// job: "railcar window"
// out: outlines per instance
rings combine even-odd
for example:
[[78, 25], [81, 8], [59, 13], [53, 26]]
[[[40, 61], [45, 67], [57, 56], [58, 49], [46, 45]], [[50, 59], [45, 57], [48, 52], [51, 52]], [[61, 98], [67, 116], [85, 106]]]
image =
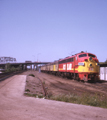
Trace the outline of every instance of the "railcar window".
[[96, 56], [92, 54], [88, 54], [89, 57], [94, 57], [95, 59]]
[[78, 58], [85, 57], [87, 56], [87, 54], [82, 54], [78, 56], [80, 57]]

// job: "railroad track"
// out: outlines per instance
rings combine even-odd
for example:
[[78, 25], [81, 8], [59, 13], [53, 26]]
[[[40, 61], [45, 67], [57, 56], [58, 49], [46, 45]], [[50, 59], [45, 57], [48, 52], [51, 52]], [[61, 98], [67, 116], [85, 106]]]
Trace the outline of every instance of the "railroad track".
[[94, 94], [102, 94], [107, 95], [107, 82], [103, 83], [105, 82], [101, 83], [86, 83], [86, 84], [82, 82], [79, 82], [75, 80], [71, 80], [66, 78], [59, 78], [59, 77], [47, 74], [40, 73], [40, 75], [38, 72], [32, 71], [27, 74], [30, 74], [31, 73], [35, 75], [35, 79], [36, 78], [40, 81], [40, 85], [41, 84], [43, 89], [43, 93], [44, 97], [49, 95], [51, 93], [55, 95], [56, 93], [56, 95], [61, 93], [62, 94], [66, 94], [71, 93], [72, 95], [72, 93], [81, 95], [81, 94], [85, 93]]
[[43, 95], [46, 97], [48, 94], [44, 84], [40, 78], [38, 77], [36, 77], [40, 82], [42, 86], [43, 91]]
[[90, 83], [88, 83], [85, 85], [91, 87], [102, 90], [103, 91], [107, 91], [107, 82], [103, 83], [94, 83], [96, 84]]
[[0, 90], [2, 88], [10, 82], [13, 80], [11, 79], [8, 81], [4, 81], [4, 83], [0, 85]]
[[[107, 90], [107, 82], [103, 82], [93, 83], [86, 83], [86, 84], [82, 82], [79, 82], [75, 80], [73, 81], [69, 79], [64, 78], [60, 78], [56, 76], [50, 75], [49, 74], [49, 78], [52, 80], [50, 80], [46, 78], [41, 76], [41, 80], [42, 79], [45, 81], [49, 82], [51, 85], [52, 86], [55, 88], [57, 88], [62, 89], [67, 91], [71, 91], [71, 89], [75, 89], [75, 91], [78, 90], [76, 91], [85, 92], [96, 93], [96, 92], [100, 93], [99, 92], [106, 94], [107, 94], [106, 92]], [[71, 86], [71, 87], [68, 86], [72, 85]]]
[[[63, 78], [63, 81], [58, 80], [58, 78], [56, 81], [56, 78], [52, 78], [54, 79], [51, 81], [50, 80], [45, 78], [41, 76], [41, 78], [42, 80], [49, 83], [51, 85], [49, 86], [55, 89], [55, 90], [58, 89], [63, 90], [69, 93], [69, 92], [72, 93], [72, 92], [77, 90], [77, 91], [85, 93], [85, 92], [89, 90], [84, 90], [83, 88], [71, 85], [70, 83], [69, 85], [70, 81], [69, 80], [66, 84], [65, 82], [66, 82]], [[47, 87], [47, 83], [46, 84]], [[50, 77], [50, 79], [51, 79], [51, 78]], [[68, 84], [68, 82], [69, 82], [69, 83]], [[47, 94], [48, 94], [48, 93], [47, 92]]]
[[19, 74], [25, 71], [16, 71], [18, 72], [14, 72], [2, 73], [0, 75], [0, 82], [14, 75]]

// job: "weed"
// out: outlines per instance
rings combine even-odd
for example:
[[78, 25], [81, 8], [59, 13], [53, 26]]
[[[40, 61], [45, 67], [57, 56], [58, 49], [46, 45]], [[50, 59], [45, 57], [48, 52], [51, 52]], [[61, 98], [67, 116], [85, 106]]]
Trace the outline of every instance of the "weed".
[[26, 96], [32, 97], [32, 94], [28, 93], [24, 93], [24, 95], [28, 95]]
[[29, 76], [35, 77], [35, 75], [33, 74], [29, 74]]
[[30, 90], [28, 89], [24, 90], [27, 92], [30, 92]]
[[39, 98], [43, 98], [43, 94], [39, 94], [38, 97]]
[[48, 92], [48, 98], [51, 98], [52, 97], [52, 93], [50, 92]]
[[34, 94], [26, 93], [24, 94], [30, 97], [41, 98], [45, 97], [42, 95], [44, 94]]
[[84, 94], [81, 96], [76, 95], [72, 94], [74, 95], [62, 95], [54, 96], [50, 96], [49, 99], [54, 100], [67, 102], [72, 103], [81, 104], [93, 106], [107, 108], [107, 95], [105, 98], [104, 97], [102, 101], [99, 96], [96, 94], [92, 96], [91, 96], [88, 94]]
[[45, 81], [43, 81], [42, 84], [45, 85]]

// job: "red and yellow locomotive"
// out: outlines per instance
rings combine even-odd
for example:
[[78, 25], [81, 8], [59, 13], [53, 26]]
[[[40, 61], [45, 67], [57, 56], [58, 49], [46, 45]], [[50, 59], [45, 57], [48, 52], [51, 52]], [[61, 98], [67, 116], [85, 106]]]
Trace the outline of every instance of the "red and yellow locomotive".
[[76, 54], [69, 57], [67, 57], [63, 59], [61, 59], [55, 62], [47, 64], [48, 65], [41, 66], [41, 71], [49, 72], [63, 76], [68, 76], [78, 80], [82, 80], [86, 81], [91, 80], [96, 81], [98, 79], [99, 73], [99, 66], [98, 64], [99, 62], [96, 56], [93, 54], [85, 52], [81, 52], [81, 53]]

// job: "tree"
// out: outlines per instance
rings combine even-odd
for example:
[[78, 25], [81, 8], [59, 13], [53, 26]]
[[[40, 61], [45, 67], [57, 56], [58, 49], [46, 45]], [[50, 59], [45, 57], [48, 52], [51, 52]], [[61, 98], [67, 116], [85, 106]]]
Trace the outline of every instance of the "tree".
[[107, 62], [107, 58], [105, 62], [106, 64]]

